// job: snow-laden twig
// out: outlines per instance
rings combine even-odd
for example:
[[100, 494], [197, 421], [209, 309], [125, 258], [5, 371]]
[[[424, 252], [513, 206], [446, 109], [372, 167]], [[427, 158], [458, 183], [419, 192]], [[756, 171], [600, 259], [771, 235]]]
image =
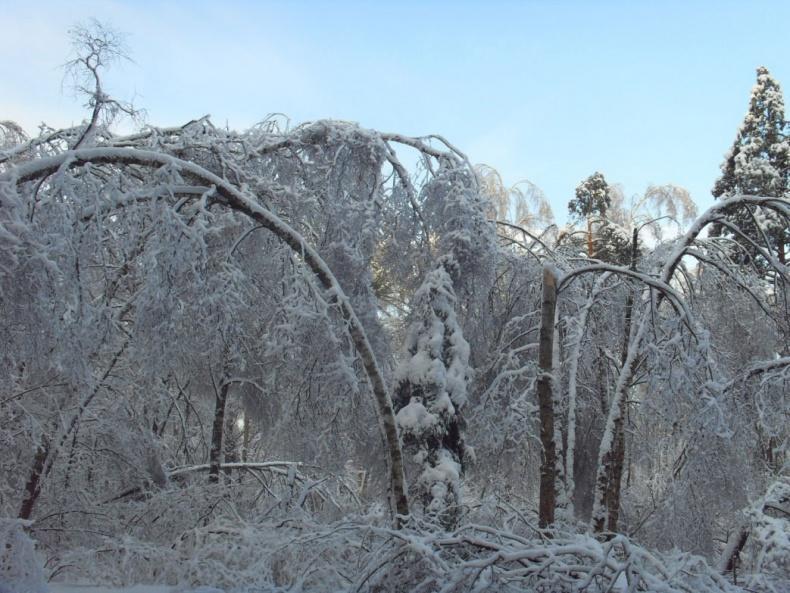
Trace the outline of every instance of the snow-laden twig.
[[299, 233], [275, 214], [271, 212], [224, 180], [196, 164], [161, 153], [124, 148], [96, 148], [65, 152], [57, 156], [44, 158], [21, 164], [0, 175], [0, 183], [17, 185], [89, 163], [100, 164], [171, 167], [197, 179], [216, 190], [217, 200], [234, 210], [243, 213], [271, 231], [303, 259], [327, 291], [333, 295], [348, 326], [350, 335], [361, 358], [372, 388], [381, 427], [387, 446], [389, 473], [393, 509], [397, 515], [408, 516], [408, 503], [404, 476], [402, 455], [391, 398], [378, 363], [365, 331], [344, 291], [328, 266], [315, 249], [307, 243]]

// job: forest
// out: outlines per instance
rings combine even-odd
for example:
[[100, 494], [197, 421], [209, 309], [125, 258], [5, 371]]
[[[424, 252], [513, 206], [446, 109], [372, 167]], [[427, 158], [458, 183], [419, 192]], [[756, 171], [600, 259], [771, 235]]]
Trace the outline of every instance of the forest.
[[597, 171], [578, 181], [565, 224], [557, 224], [542, 190], [527, 181], [508, 188], [495, 168], [475, 164], [448, 137], [380, 132], [347, 121], [324, 120], [295, 124], [276, 114], [239, 133], [201, 116], [174, 128], [141, 123], [132, 134], [112, 131], [119, 118], [135, 122], [136, 110], [104, 89], [104, 75], [121, 54], [111, 30], [89, 27], [73, 30], [76, 57], [67, 65], [88, 105], [83, 123], [30, 135], [12, 120], [0, 123], [0, 593], [42, 593], [69, 582], [122, 588], [140, 584], [172, 587], [174, 591], [566, 592], [787, 593], [790, 583], [790, 134], [780, 84], [761, 66], [741, 124], [714, 183], [715, 204], [701, 213], [683, 187], [658, 184], [631, 198]]

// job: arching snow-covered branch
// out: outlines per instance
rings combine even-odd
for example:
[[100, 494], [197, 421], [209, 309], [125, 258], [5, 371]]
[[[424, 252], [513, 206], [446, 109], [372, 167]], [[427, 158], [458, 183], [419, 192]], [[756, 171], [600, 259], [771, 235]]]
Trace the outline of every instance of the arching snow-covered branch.
[[705, 228], [723, 218], [728, 209], [739, 206], [744, 207], [751, 205], [768, 208], [783, 216], [790, 226], [790, 204], [787, 199], [782, 198], [751, 196], [736, 196], [716, 203], [697, 218], [690, 228], [677, 242], [673, 250], [663, 265], [660, 277], [662, 282], [669, 283], [681, 261], [687, 248], [691, 246]]
[[408, 515], [408, 504], [403, 469], [402, 455], [391, 398], [368, 338], [347, 297], [330, 269], [315, 249], [310, 246], [298, 232], [277, 216], [218, 176], [193, 163], [160, 153], [127, 148], [93, 148], [65, 152], [59, 155], [22, 163], [0, 176], [0, 183], [19, 184], [40, 179], [55, 173], [87, 164], [134, 165], [153, 167], [168, 166], [214, 189], [215, 193], [213, 200], [247, 216], [271, 231], [302, 258], [324, 287], [335, 299], [345, 320], [354, 345], [362, 360], [372, 391], [387, 448], [389, 475], [393, 509], [399, 515]]

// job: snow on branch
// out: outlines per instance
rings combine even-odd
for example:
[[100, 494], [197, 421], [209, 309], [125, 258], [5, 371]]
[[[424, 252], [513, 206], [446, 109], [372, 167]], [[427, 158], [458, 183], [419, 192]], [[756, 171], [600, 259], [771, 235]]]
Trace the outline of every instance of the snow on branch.
[[390, 395], [374, 353], [364, 329], [341, 286], [328, 266], [315, 249], [311, 247], [299, 233], [275, 214], [262, 206], [254, 199], [244, 194], [228, 182], [200, 166], [162, 153], [126, 148], [93, 148], [65, 152], [59, 155], [35, 160], [17, 165], [0, 176], [0, 185], [16, 185], [43, 178], [53, 173], [88, 164], [138, 165], [153, 167], [171, 167], [181, 173], [195, 178], [205, 185], [215, 188], [215, 194], [212, 199], [246, 215], [271, 231], [304, 260], [326, 290], [333, 294], [348, 325], [350, 335], [361, 358], [372, 388], [382, 430], [386, 441], [393, 509], [400, 515], [408, 515], [408, 505], [402, 463], [402, 455]]

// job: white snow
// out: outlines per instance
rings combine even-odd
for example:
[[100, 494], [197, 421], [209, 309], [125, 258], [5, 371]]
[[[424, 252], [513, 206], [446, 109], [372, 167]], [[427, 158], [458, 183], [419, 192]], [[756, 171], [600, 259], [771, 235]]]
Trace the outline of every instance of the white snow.
[[114, 587], [64, 584], [54, 583], [49, 585], [50, 593], [188, 593], [224, 593], [218, 589], [205, 587], [197, 589], [191, 589], [187, 590], [163, 585], [137, 585], [129, 587], [122, 587], [118, 588]]
[[396, 419], [399, 427], [406, 432], [418, 433], [435, 428], [438, 424], [438, 420], [437, 416], [429, 412], [418, 399], [412, 398], [409, 404], [407, 405], [398, 412]]

